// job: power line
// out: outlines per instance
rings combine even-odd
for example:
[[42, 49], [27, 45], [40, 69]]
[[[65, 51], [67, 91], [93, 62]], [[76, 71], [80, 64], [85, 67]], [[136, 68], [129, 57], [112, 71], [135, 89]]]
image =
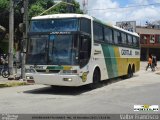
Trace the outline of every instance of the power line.
[[136, 5], [124, 7], [110, 8], [96, 9], [89, 9], [86, 11], [98, 10], [102, 10], [115, 9], [125, 9], [137, 7], [143, 7], [155, 5], [153, 6], [158, 5], [160, 5], [160, 3], [151, 3], [153, 4], [140, 5]]

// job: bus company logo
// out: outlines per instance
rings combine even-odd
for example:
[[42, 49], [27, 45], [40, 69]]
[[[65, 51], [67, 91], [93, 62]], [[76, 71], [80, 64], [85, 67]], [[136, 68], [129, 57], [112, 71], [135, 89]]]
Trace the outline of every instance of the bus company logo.
[[144, 104], [146, 105], [134, 105], [134, 111], [159, 111], [159, 106], [157, 105], [150, 105]]

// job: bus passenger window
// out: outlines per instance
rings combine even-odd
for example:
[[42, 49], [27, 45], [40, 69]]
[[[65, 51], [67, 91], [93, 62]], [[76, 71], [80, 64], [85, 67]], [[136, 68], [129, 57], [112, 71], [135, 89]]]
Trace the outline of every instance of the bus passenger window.
[[120, 32], [117, 32], [118, 43], [121, 44], [122, 42], [122, 40]]
[[127, 42], [126, 34], [124, 33], [121, 34], [122, 38], [122, 44], [126, 44]]
[[95, 24], [94, 22], [93, 27], [94, 31], [93, 29], [94, 35], [94, 40], [99, 41], [103, 41], [103, 27], [100, 25], [96, 23]]
[[114, 43], [117, 44], [118, 44], [118, 33], [120, 32], [114, 31]]
[[139, 42], [137, 37], [133, 37], [133, 45], [137, 47], [139, 47]]
[[112, 35], [112, 29], [108, 28], [106, 28], [104, 29], [104, 33], [105, 41], [108, 43], [112, 43], [113, 36]]
[[117, 44], [121, 44], [121, 37], [120, 32], [119, 32], [115, 30], [114, 31], [114, 43]]
[[132, 36], [131, 35], [127, 35], [128, 40], [128, 44], [131, 45], [132, 45], [133, 39], [132, 41]]

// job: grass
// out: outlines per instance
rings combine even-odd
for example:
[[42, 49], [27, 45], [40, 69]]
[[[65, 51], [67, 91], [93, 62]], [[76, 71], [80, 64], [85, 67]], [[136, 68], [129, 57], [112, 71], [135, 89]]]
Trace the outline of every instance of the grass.
[[6, 82], [0, 83], [0, 88], [7, 87], [12, 87], [19, 86], [28, 85], [27, 82], [21, 81], [8, 81], [10, 82]]

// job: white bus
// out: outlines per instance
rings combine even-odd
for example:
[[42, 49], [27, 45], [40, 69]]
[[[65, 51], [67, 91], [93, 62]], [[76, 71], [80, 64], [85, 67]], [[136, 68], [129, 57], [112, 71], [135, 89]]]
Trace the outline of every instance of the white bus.
[[128, 78], [132, 77], [135, 72], [139, 70], [140, 66], [140, 59], [139, 38], [138, 34], [130, 32], [109, 24], [104, 23], [96, 18], [87, 15], [79, 14], [55, 14], [53, 15], [38, 16], [32, 18], [28, 35], [29, 36], [27, 49], [26, 62], [26, 78], [28, 82], [33, 82], [37, 84], [53, 85], [60, 86], [80, 86], [84, 85], [89, 84], [96, 86], [98, 82], [112, 78], [119, 77], [124, 77]]

